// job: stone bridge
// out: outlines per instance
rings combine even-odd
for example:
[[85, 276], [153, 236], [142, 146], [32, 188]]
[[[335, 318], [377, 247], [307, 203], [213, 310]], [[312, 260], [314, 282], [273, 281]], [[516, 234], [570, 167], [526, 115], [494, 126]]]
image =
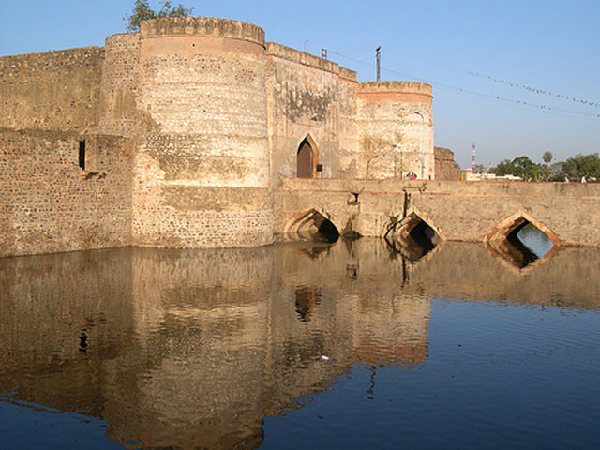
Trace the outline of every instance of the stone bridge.
[[547, 235], [556, 248], [563, 246], [600, 246], [600, 185], [572, 183], [478, 182], [448, 181], [358, 180], [325, 179], [282, 179], [275, 191], [275, 232], [313, 234], [318, 231], [326, 235], [334, 229], [341, 234], [351, 232], [367, 236], [383, 236], [394, 242], [421, 241], [424, 236], [430, 245], [435, 246], [443, 241], [483, 242], [500, 253], [513, 252], [512, 239], [521, 228], [530, 223]]

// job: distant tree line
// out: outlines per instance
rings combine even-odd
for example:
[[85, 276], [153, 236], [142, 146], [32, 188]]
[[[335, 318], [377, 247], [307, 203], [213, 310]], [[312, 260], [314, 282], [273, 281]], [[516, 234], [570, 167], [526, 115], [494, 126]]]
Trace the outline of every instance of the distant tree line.
[[187, 17], [192, 14], [194, 8], [187, 8], [180, 4], [173, 7], [170, 1], [163, 1], [161, 7], [157, 12], [150, 7], [148, 0], [135, 0], [131, 15], [126, 16], [125, 19], [127, 23], [127, 30], [134, 32], [139, 31], [141, 21], [171, 17]]
[[527, 156], [521, 156], [517, 157], [512, 160], [506, 159], [500, 162], [497, 166], [490, 168], [489, 172], [492, 172], [499, 176], [512, 174], [528, 181], [564, 181], [567, 179], [573, 181], [580, 181], [584, 176], [587, 181], [596, 182], [600, 182], [600, 158], [598, 154], [585, 155], [579, 154], [576, 156], [567, 158], [566, 161], [560, 161], [550, 164], [554, 158], [553, 153], [547, 152], [543, 156], [543, 163], [535, 163]]

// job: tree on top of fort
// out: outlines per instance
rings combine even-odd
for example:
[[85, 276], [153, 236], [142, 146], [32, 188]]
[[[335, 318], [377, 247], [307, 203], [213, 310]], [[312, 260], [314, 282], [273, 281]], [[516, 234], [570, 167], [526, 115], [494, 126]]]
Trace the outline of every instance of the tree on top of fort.
[[150, 7], [148, 0], [135, 0], [131, 15], [129, 15], [124, 18], [127, 22], [127, 30], [134, 32], [139, 31], [141, 21], [171, 17], [188, 17], [193, 12], [193, 8], [187, 8], [180, 4], [174, 7], [170, 1], [163, 1], [161, 7], [157, 12]]

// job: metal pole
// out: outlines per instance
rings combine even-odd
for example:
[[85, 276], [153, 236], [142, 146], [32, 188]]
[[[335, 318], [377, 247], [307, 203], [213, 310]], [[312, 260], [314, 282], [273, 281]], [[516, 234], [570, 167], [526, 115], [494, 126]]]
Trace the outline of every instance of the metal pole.
[[376, 50], [377, 70], [377, 82], [380, 82], [381, 80], [381, 46], [379, 46]]

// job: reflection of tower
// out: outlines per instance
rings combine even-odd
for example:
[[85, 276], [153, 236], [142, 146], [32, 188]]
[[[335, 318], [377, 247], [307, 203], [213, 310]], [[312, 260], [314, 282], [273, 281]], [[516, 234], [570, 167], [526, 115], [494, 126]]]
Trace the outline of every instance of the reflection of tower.
[[310, 321], [310, 317], [313, 310], [316, 307], [321, 303], [321, 288], [314, 288], [300, 287], [295, 289], [295, 303], [296, 311], [300, 320], [304, 322]]
[[272, 267], [271, 252], [264, 248], [230, 250], [170, 250], [154, 251], [136, 250], [132, 261], [136, 335], [144, 369], [138, 376], [134, 398], [120, 399], [119, 403], [137, 404], [139, 420], [135, 433], [144, 430], [144, 443], [150, 447], [170, 448], [175, 443], [182, 448], [254, 448], [261, 443], [263, 361], [265, 357], [267, 309]]

